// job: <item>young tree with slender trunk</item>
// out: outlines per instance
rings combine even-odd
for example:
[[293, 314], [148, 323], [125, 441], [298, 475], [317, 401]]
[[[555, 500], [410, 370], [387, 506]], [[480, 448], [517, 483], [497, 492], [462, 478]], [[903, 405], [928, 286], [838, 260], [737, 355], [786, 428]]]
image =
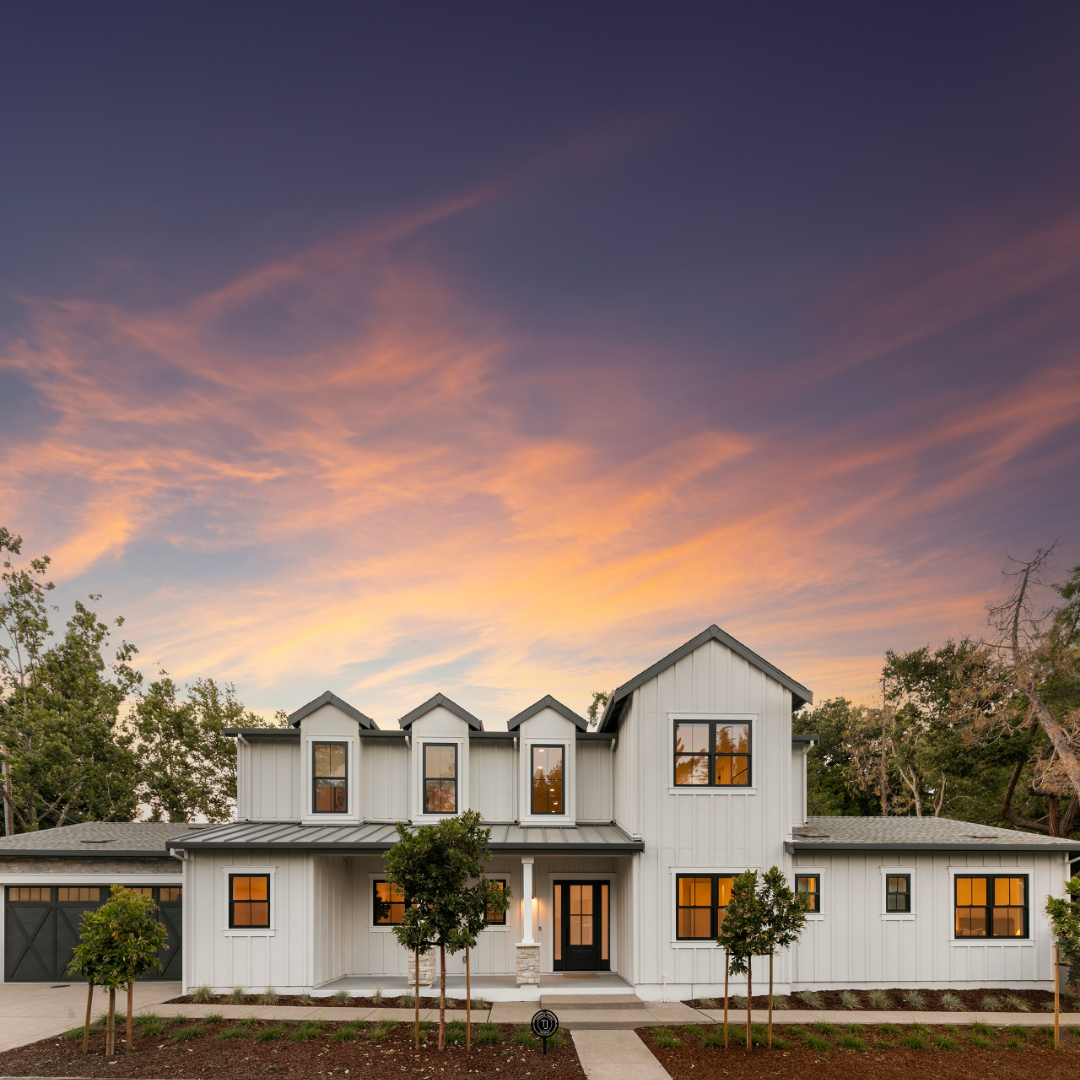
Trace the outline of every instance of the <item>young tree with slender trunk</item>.
[[1060, 1048], [1060, 970], [1063, 965], [1071, 972], [1080, 967], [1080, 877], [1074, 877], [1064, 884], [1068, 899], [1047, 897], [1044, 910], [1049, 919], [1054, 942], [1054, 994], [1054, 1040], [1055, 1048]]

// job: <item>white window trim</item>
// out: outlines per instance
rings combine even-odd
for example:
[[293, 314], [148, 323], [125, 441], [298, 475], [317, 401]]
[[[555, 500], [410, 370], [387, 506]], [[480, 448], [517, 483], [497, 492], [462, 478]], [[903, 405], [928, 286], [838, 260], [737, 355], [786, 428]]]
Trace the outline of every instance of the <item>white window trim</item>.
[[[303, 804], [301, 824], [310, 825], [359, 824], [359, 738], [352, 736], [325, 734], [304, 734], [302, 749], [303, 775], [302, 792]], [[315, 743], [346, 743], [348, 748], [347, 783], [347, 812], [343, 814], [331, 813], [314, 813], [311, 808], [313, 804], [313, 747]]]
[[[546, 872], [547, 881], [543, 901], [547, 906], [549, 922], [553, 924], [554, 916], [554, 881], [607, 881], [609, 885], [609, 971], [617, 974], [617, 944], [618, 914], [617, 893], [619, 881], [619, 872]], [[554, 943], [553, 930], [544, 937], [540, 937], [542, 924], [539, 920], [544, 917], [544, 911], [538, 911], [538, 921], [534, 929], [541, 943], [543, 959], [541, 965], [541, 972], [554, 973]], [[539, 895], [534, 884], [534, 892]]]
[[677, 936], [677, 876], [714, 875], [736, 877], [750, 870], [762, 871], [760, 867], [753, 866], [733, 867], [689, 867], [671, 866], [670, 871], [670, 947], [674, 949], [706, 949], [717, 950], [719, 947], [714, 939], [695, 941], [679, 940]]
[[[275, 894], [275, 881], [276, 867], [235, 865], [221, 867], [224, 878], [223, 931], [225, 937], [266, 937], [275, 936], [276, 901]], [[269, 875], [269, 928], [241, 929], [229, 927], [229, 905], [231, 889], [229, 876], [248, 876], [251, 875]]]
[[[1032, 904], [1034, 888], [1035, 868], [1032, 866], [998, 867], [949, 867], [949, 888], [948, 907], [950, 922], [949, 946], [964, 948], [988, 948], [1005, 947], [1018, 948], [1035, 946], [1037, 922]], [[1029, 937], [1024, 939], [1008, 938], [956, 938], [955, 933], [955, 876], [1025, 876], [1028, 881], [1026, 902]]]
[[[760, 764], [758, 756], [760, 713], [708, 713], [672, 712], [668, 714], [668, 739], [665, 766], [668, 771], [669, 782], [668, 794], [684, 796], [731, 796], [738, 797], [757, 795], [757, 781]], [[674, 781], [674, 726], [677, 721], [714, 721], [749, 722], [751, 727], [751, 765], [752, 785], [748, 787], [719, 787], [708, 785], [697, 785], [675, 786]]]
[[[917, 866], [908, 866], [893, 865], [880, 867], [881, 875], [880, 901], [881, 907], [881, 920], [898, 922], [915, 921], [917, 913]], [[887, 897], [887, 877], [906, 875], [910, 877], [910, 895], [911, 911], [906, 913], [890, 912], [886, 911]]]
[[367, 874], [368, 884], [365, 902], [367, 906], [367, 927], [370, 932], [377, 933], [393, 933], [394, 929], [393, 925], [375, 925], [374, 920], [374, 884], [379, 881], [387, 881], [386, 874], [382, 873], [371, 873]]
[[[504, 924], [486, 924], [481, 932], [508, 933], [511, 927], [514, 898], [511, 897], [511, 906], [506, 909]], [[483, 875], [489, 880], [500, 880], [504, 882], [504, 888], [510, 888], [512, 892], [511, 874], [505, 871]]]
[[[574, 750], [576, 746], [576, 738], [546, 738], [538, 737], [521, 740], [519, 789], [523, 795], [519, 812], [519, 823], [523, 826], [542, 827], [546, 825], [556, 827], [576, 824], [576, 766]], [[532, 793], [532, 750], [534, 746], [562, 746], [564, 755], [564, 814], [534, 814], [531, 807]]]
[[[430, 734], [419, 737], [413, 735], [413, 772], [415, 779], [414, 789], [415, 793], [412, 822], [422, 824], [435, 824], [444, 819], [461, 815], [469, 806], [469, 785], [468, 738], [461, 736], [446, 736]], [[455, 814], [437, 814], [425, 813], [423, 809], [424, 779], [423, 747], [429, 743], [446, 745], [453, 744], [457, 746], [457, 808]]]
[[819, 912], [806, 912], [806, 921], [825, 921], [831, 898], [827, 883], [828, 873], [828, 868], [817, 866], [793, 866], [790, 871], [790, 878], [789, 887], [795, 890], [795, 878], [799, 876], [817, 876], [819, 880], [819, 904], [820, 908]]

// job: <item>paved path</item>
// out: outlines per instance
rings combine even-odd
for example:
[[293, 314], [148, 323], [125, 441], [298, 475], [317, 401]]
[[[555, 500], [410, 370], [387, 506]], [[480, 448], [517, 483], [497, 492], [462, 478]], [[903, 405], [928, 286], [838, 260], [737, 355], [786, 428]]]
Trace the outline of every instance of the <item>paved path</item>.
[[582, 1067], [589, 1080], [671, 1080], [667, 1072], [634, 1031], [618, 1030], [574, 1029], [572, 1035]]
[[[0, 983], [0, 1051], [11, 1049], [63, 1032], [84, 1023], [87, 995], [86, 983], [75, 983], [54, 986], [46, 983]], [[181, 994], [181, 985], [177, 982], [147, 981], [135, 983], [134, 997], [137, 1012], [162, 1007], [156, 1004]], [[92, 1015], [96, 1017], [108, 1009], [108, 992], [95, 989]], [[126, 994], [117, 994], [118, 1008], [126, 1008]]]

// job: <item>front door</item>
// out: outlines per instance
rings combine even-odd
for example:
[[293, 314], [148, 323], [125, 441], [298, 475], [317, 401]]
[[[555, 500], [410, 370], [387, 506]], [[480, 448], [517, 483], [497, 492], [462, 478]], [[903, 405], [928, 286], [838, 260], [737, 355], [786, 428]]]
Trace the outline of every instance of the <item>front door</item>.
[[554, 889], [554, 971], [589, 971], [610, 970], [610, 929], [609, 910], [610, 884], [606, 881], [587, 882], [571, 881], [555, 881]]

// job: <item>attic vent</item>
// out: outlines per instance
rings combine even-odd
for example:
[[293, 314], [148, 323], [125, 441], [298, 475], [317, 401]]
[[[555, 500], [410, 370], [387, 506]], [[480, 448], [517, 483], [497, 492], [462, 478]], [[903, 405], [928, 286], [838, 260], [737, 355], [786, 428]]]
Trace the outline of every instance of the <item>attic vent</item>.
[[80, 843], [87, 844], [103, 844], [115, 842], [115, 838], [108, 839], [84, 839], [80, 840]]
[[986, 840], [997, 839], [996, 834], [964, 834], [964, 838]]

